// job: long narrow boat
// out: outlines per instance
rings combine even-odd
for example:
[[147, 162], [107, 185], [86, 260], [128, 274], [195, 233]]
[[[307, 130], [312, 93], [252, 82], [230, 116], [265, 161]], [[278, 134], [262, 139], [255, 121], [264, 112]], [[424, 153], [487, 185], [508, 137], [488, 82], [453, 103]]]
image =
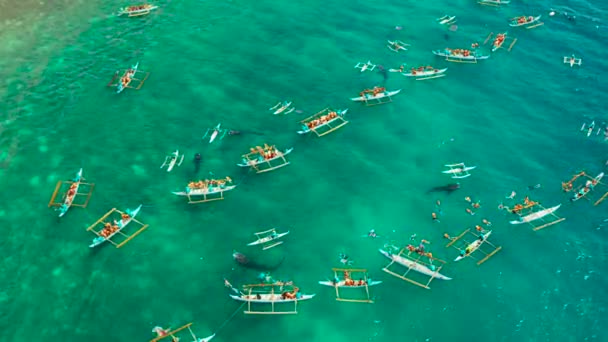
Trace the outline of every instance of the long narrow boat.
[[[139, 62], [136, 63], [136, 64], [131, 67], [131, 69], [125, 71], [125, 73], [120, 77], [116, 86], [117, 86], [117, 94], [121, 93], [131, 82], [133, 77], [137, 71]], [[122, 81], [124, 77], [128, 77], [128, 81], [124, 85]]]
[[516, 17], [511, 19], [510, 22], [509, 26], [514, 27], [519, 27], [528, 25], [533, 24], [539, 21], [542, 16], [543, 15], [539, 15], [535, 17], [531, 16], [524, 16]]
[[368, 101], [373, 100], [378, 100], [386, 97], [390, 97], [399, 93], [400, 93], [401, 89], [397, 89], [399, 90], [391, 91], [387, 91], [381, 92], [375, 95], [365, 94], [362, 96], [351, 98], [350, 99], [351, 101], [360, 102]]
[[[268, 242], [279, 239], [284, 236], [288, 235], [291, 231], [282, 232], [284, 233], [278, 233], [278, 235], [274, 229], [272, 231], [275, 233], [267, 236], [259, 238], [259, 239], [253, 242], [247, 244], [247, 246], [253, 246], [267, 243]], [[265, 232], [255, 233], [257, 234], [269, 232], [271, 231], [267, 231]]]
[[410, 70], [410, 72], [406, 73], [402, 73], [402, 75], [409, 77], [423, 77], [434, 76], [439, 75], [444, 73], [449, 69], [445, 68], [443, 69], [430, 69], [421, 71], [417, 70]]
[[120, 8], [117, 14], [117, 16], [121, 16], [126, 14], [130, 17], [139, 16], [145, 15], [150, 13], [149, 12], [158, 8], [159, 7], [154, 5], [148, 4], [145, 4], [141, 5], [137, 5]]
[[396, 263], [400, 264], [413, 270], [428, 276], [433, 277], [437, 279], [448, 280], [453, 280], [450, 278], [437, 272], [432, 270], [424, 265], [413, 261], [396, 254], [392, 254], [382, 249], [379, 249], [379, 252]]
[[92, 243], [88, 246], [91, 248], [98, 246], [105, 242], [109, 240], [115, 235], [119, 233], [137, 216], [139, 212], [143, 205], [139, 205], [135, 210], [131, 211], [127, 209], [126, 214], [130, 217], [126, 218], [122, 218], [117, 224], [119, 228], [115, 231], [106, 237], [99, 236], [93, 239]]
[[59, 218], [65, 215], [71, 206], [75, 197], [76, 197], [80, 184], [83, 179], [82, 175], [84, 170], [81, 168], [77, 173], [75, 178], [67, 193], [62, 205], [58, 208], [59, 214]]
[[499, 6], [503, 5], [510, 4], [511, 1], [509, 0], [478, 0], [478, 3], [482, 5]]
[[237, 295], [230, 295], [230, 297], [238, 301], [246, 302], [259, 303], [274, 303], [278, 302], [281, 303], [301, 301], [312, 299], [316, 294], [309, 294], [311, 295], [297, 293], [296, 298], [288, 298], [284, 297], [279, 293], [262, 293], [260, 294], [255, 294], [249, 295], [245, 294]]
[[458, 174], [466, 172], [472, 170], [476, 168], [476, 166], [472, 166], [474, 167], [469, 167], [455, 168], [448, 170], [442, 171], [442, 173], [447, 174]]
[[454, 261], [458, 261], [463, 259], [469, 256], [481, 246], [488, 238], [491, 235], [492, 231], [489, 231], [484, 234], [480, 235], [481, 239], [477, 239], [468, 245], [465, 250], [466, 254], [462, 255], [460, 255], [454, 259]]
[[494, 52], [501, 48], [502, 46], [506, 41], [508, 32], [503, 32], [505, 33], [497, 34], [492, 43], [492, 50], [490, 51]]
[[200, 188], [191, 189], [190, 187], [186, 187], [186, 191], [172, 192], [172, 193], [179, 196], [199, 196], [215, 194], [225, 192], [234, 189], [238, 185], [228, 185], [224, 186], [216, 186], [212, 187]]
[[603, 172], [598, 175], [592, 180], [588, 180], [583, 188], [576, 192], [572, 198], [571, 197], [571, 201], [576, 201], [584, 197], [600, 182], [604, 175], [604, 173]]
[[266, 163], [273, 161], [273, 160], [281, 158], [289, 154], [293, 151], [293, 148], [290, 148], [284, 151], [285, 152], [278, 153], [273, 157], [269, 159], [255, 159], [249, 160], [243, 159], [243, 161], [242, 162], [237, 164], [237, 166], [242, 167], [250, 167], [255, 166], [259, 164]]
[[[341, 280], [337, 282], [328, 280], [326, 281], [319, 281], [318, 283], [321, 285], [333, 287], [355, 288], [363, 288], [367, 286], [373, 286], [378, 285], [382, 283], [382, 281], [377, 281], [369, 280], [368, 278], [368, 282], [362, 285], [348, 285], [345, 284], [345, 280]], [[356, 284], [360, 283], [357, 281], [355, 281], [355, 284]]]
[[290, 102], [284, 101], [286, 102], [280, 102], [276, 105], [273, 107], [269, 108], [269, 110], [274, 110], [273, 115], [277, 115], [280, 114], [286, 110], [290, 107], [292, 103], [290, 100]]
[[[330, 126], [331, 128], [331, 123], [340, 120], [340, 121], [344, 121], [344, 116], [348, 111], [348, 109], [344, 109], [340, 110], [335, 110], [336, 114], [337, 114], [334, 118], [319, 124], [313, 127], [313, 129], [318, 130], [316, 129], [326, 126]], [[309, 126], [303, 125], [301, 130], [297, 131], [298, 134], [307, 134], [313, 131], [308, 127]]]
[[[479, 60], [483, 60], [488, 59], [491, 55], [484, 55], [480, 52], [475, 50], [470, 54], [465, 56], [464, 54], [460, 53], [454, 53], [455, 50], [447, 48], [443, 50], [436, 50], [432, 51], [435, 56], [445, 57], [449, 60], [462, 61], [468, 62], [469, 61], [473, 62]], [[466, 51], [463, 49], [455, 49], [461, 51]]]
[[561, 204], [558, 205], [553, 207], [538, 211], [522, 217], [518, 220], [516, 220], [510, 221], [510, 224], [521, 224], [531, 222], [535, 220], [539, 219], [551, 214], [560, 208]]

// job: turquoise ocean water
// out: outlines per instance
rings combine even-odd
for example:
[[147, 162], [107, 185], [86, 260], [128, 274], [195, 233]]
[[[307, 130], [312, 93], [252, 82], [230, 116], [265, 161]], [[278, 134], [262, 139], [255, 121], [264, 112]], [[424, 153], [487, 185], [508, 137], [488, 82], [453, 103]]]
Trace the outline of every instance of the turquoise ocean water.
[[[154, 326], [178, 327], [191, 321], [200, 338], [217, 331], [216, 341], [288, 340], [295, 341], [605, 341], [608, 241], [606, 203], [595, 206], [585, 199], [571, 204], [559, 185], [582, 168], [594, 174], [605, 170], [607, 155], [602, 135], [587, 138], [578, 128], [594, 119], [598, 128], [606, 126], [605, 81], [606, 4], [577, 1], [559, 3], [519, 1], [500, 9], [481, 7], [473, 1], [374, 2], [310, 1], [160, 1], [158, 10], [143, 18], [117, 18], [111, 14], [128, 3], [116, 0], [1, 3], [0, 132], [2, 252], [0, 284], [0, 341], [148, 341]], [[491, 241], [503, 249], [479, 267], [470, 259], [447, 264], [442, 271], [454, 280], [431, 282], [431, 290], [420, 289], [380, 271], [388, 262], [376, 250], [388, 242], [406, 245], [412, 233], [431, 242], [428, 248], [436, 258], [452, 261], [459, 251], [445, 247], [444, 233], [455, 235], [480, 223], [483, 217], [493, 222]], [[318, 294], [313, 300], [300, 303], [296, 316], [245, 316], [223, 286], [224, 276], [235, 285], [254, 283], [260, 271], [239, 268], [230, 257], [235, 248], [261, 264], [281, 266], [271, 272], [276, 279], [293, 280], [303, 292]], [[534, 30], [508, 29], [518, 40], [512, 51], [498, 51], [488, 60], [475, 65], [448, 63], [432, 55], [433, 49], [464, 48], [508, 27], [508, 17], [542, 14], [545, 25]], [[85, 229], [112, 208], [132, 208], [144, 204], [139, 219], [150, 227], [120, 250], [108, 245], [92, 250], [87, 247], [93, 235]], [[333, 290], [316, 284], [331, 276], [341, 251], [384, 284], [370, 289], [376, 304], [336, 303]], [[535, 233], [530, 226], [507, 224], [513, 217], [496, 209], [514, 189], [520, 201], [527, 194], [547, 207], [563, 203], [558, 213], [566, 221]], [[73, 208], [60, 221], [47, 204], [57, 181], [70, 179], [80, 167], [95, 186], [88, 208]], [[288, 167], [261, 176], [236, 167], [241, 154], [262, 143], [294, 148]], [[218, 202], [193, 205], [172, 194], [192, 180], [208, 178], [210, 173], [233, 178], [239, 186]], [[323, 138], [297, 135], [298, 121], [326, 107], [349, 108], [347, 126]], [[444, 79], [416, 82], [397, 74], [361, 73], [352, 66], [368, 60], [387, 68], [424, 65], [449, 68]], [[115, 71], [137, 62], [150, 76], [141, 90], [117, 94], [106, 86]], [[376, 84], [403, 91], [391, 104], [367, 108], [347, 99]], [[478, 166], [454, 194], [426, 193], [430, 188], [454, 182], [440, 171], [456, 161]], [[274, 226], [291, 230], [283, 245], [264, 252], [246, 245], [256, 232]], [[209, 144], [200, 139], [216, 123], [244, 133]], [[166, 154], [177, 148], [187, 154], [183, 165], [170, 173], [158, 169]], [[282, 100], [292, 100], [299, 112], [274, 117], [267, 109]], [[385, 48], [388, 38], [412, 44], [407, 52], [397, 54]], [[434, 19], [445, 14], [457, 15], [457, 31], [438, 25]], [[474, 217], [466, 213], [466, 195], [482, 202]], [[569, 68], [561, 59], [574, 53], [583, 59], [582, 67]], [[204, 156], [200, 171], [195, 175], [192, 158], [197, 151]], [[442, 201], [440, 223], [430, 220], [437, 200]], [[578, 16], [570, 21], [564, 15], [548, 16], [550, 7]], [[375, 239], [362, 238], [373, 227], [381, 237]], [[596, 198], [608, 189], [605, 185], [592, 194]], [[542, 188], [530, 191], [527, 186], [539, 183]]]

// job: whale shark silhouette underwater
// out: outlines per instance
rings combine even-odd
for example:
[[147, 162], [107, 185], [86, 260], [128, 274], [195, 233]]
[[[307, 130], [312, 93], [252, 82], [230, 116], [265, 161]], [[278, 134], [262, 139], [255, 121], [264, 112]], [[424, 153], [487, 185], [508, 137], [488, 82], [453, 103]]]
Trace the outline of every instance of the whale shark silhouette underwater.
[[448, 195], [457, 190], [461, 188], [459, 183], [452, 183], [450, 184], [446, 184], [448, 185], [434, 187], [428, 190], [427, 193], [440, 192], [444, 192], [448, 194]]
[[260, 271], [269, 271], [277, 269], [283, 262], [286, 256], [283, 256], [279, 262], [274, 265], [269, 265], [263, 264], [252, 259], [248, 257], [244, 254], [235, 250], [234, 249], [232, 256], [235, 261], [242, 267]]

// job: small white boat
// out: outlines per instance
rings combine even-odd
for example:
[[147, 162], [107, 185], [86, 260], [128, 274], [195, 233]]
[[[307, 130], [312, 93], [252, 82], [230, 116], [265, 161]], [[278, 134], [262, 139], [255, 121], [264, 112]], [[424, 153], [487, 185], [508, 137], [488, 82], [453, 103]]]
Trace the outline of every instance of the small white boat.
[[452, 176], [453, 179], [460, 179], [468, 177], [472, 175], [468, 172], [476, 168], [476, 166], [468, 167], [463, 163], [459, 163], [457, 164], [446, 164], [445, 166], [450, 168], [449, 170], [445, 170], [441, 173], [453, 175]]
[[565, 64], [569, 64], [572, 68], [575, 65], [581, 66], [582, 64], [582, 59], [578, 58], [577, 58], [573, 55], [569, 57], [566, 57], [568, 56], [563, 57], [563, 61]]
[[604, 175], [603, 171], [593, 179], [593, 181], [589, 180], [588, 179], [584, 187], [582, 188], [574, 194], [574, 195], [571, 199], [571, 201], [576, 201], [584, 197], [600, 182]]
[[[473, 63], [479, 60], [483, 60], [488, 59], [491, 55], [484, 55], [477, 50], [470, 51], [470, 52], [466, 57], [463, 53], [454, 53], [454, 50], [461, 50], [459, 49], [449, 49], [447, 48], [443, 50], [435, 50], [431, 52], [436, 56], [445, 57], [447, 61], [468, 62]], [[464, 49], [461, 51], [469, 51]]]
[[481, 234], [480, 237], [466, 247], [464, 255], [460, 255], [454, 259], [454, 261], [458, 261], [463, 259], [469, 256], [481, 246], [488, 238], [491, 235], [492, 231], [489, 231], [484, 234]]
[[455, 23], [456, 21], [456, 16], [452, 16], [444, 15], [443, 17], [435, 19], [437, 20], [440, 25], [451, 25]]
[[510, 224], [521, 224], [531, 222], [535, 220], [539, 219], [551, 214], [560, 208], [561, 204], [558, 205], [553, 207], [538, 211], [522, 217], [518, 220], [516, 220], [510, 221]]
[[533, 24], [539, 21], [542, 15], [539, 15], [535, 17], [531, 16], [522, 16], [514, 18], [512, 18], [510, 23], [509, 26], [514, 27], [526, 26], [527, 25]]
[[158, 8], [158, 6], [153, 5], [149, 4], [146, 4], [142, 5], [130, 6], [119, 9], [117, 16], [121, 16], [125, 14], [126, 14], [130, 17], [140, 16], [145, 15], [151, 13], [149, 12]]
[[406, 44], [398, 40], [393, 41], [387, 40], [388, 44], [387, 47], [391, 50], [395, 52], [399, 52], [401, 50], [407, 51], [406, 45], [407, 46], [411, 46], [408, 44]]
[[472, 170], [476, 168], [476, 166], [472, 166], [474, 167], [468, 167], [458, 168], [442, 171], [442, 173], [449, 174], [456, 174]]
[[78, 193], [79, 186], [83, 179], [82, 175], [84, 170], [81, 168], [78, 172], [72, 184], [73, 184], [68, 191], [62, 205], [57, 209], [59, 212], [59, 217], [64, 216], [72, 205], [74, 199]]
[[275, 228], [269, 230], [261, 232], [253, 233], [259, 238], [255, 241], [247, 244], [247, 246], [265, 245], [263, 249], [264, 250], [277, 246], [283, 243], [282, 241], [273, 242], [278, 240], [284, 236], [288, 235], [291, 231], [287, 231], [282, 233], [277, 233]]
[[126, 213], [130, 217], [127, 219], [121, 219], [117, 224], [119, 229], [114, 232], [106, 237], [99, 236], [95, 237], [89, 247], [92, 248], [96, 247], [109, 240], [115, 235], [119, 233], [137, 216], [139, 212], [143, 205], [141, 205], [133, 211], [126, 209]]
[[214, 128], [210, 129], [208, 129], [202, 139], [204, 139], [208, 136], [210, 136], [209, 141], [209, 143], [212, 143], [219, 135], [222, 140], [227, 133], [229, 131], [221, 128], [221, 123], [218, 123]]
[[202, 188], [191, 189], [187, 186], [185, 191], [175, 192], [171, 192], [175, 195], [182, 196], [198, 196], [209, 195], [229, 191], [235, 188], [237, 185], [227, 185], [222, 187], [219, 186]]
[[512, 1], [508, 0], [479, 0], [478, 3], [483, 5], [498, 6], [509, 4]]
[[167, 166], [167, 172], [170, 172], [176, 165], [180, 167], [184, 159], [184, 155], [180, 155], [178, 150], [177, 150], [168, 156], [166, 156], [165, 160], [161, 166], [159, 167], [162, 168], [166, 166]]
[[366, 70], [373, 71], [376, 67], [376, 65], [372, 64], [371, 61], [367, 61], [369, 62], [363, 63], [360, 62], [356, 64], [354, 68], [360, 69], [361, 72], [368, 71]]
[[280, 294], [269, 294], [254, 294], [250, 295], [244, 294], [238, 295], [230, 295], [230, 297], [237, 301], [257, 303], [283, 303], [301, 301], [312, 299], [316, 294], [309, 294], [311, 295], [297, 293], [295, 298], [285, 298]]
[[[378, 285], [382, 283], [382, 281], [373, 281], [368, 279], [368, 283], [361, 285], [347, 285], [345, 284], [345, 280], [341, 280], [337, 282], [331, 281], [330, 280], [317, 282], [321, 285], [333, 287], [355, 288], [361, 288]], [[355, 284], [357, 284], [360, 282], [355, 280]]]
[[386, 91], [379, 93], [375, 95], [369, 94], [365, 94], [362, 96], [351, 98], [350, 99], [351, 101], [360, 102], [375, 100], [381, 99], [386, 97], [390, 97], [399, 93], [400, 93], [401, 89], [393, 91]]
[[[272, 111], [274, 110], [273, 115], [277, 115], [282, 113], [286, 110], [289, 109], [292, 103], [290, 100], [290, 102], [284, 101], [286, 102], [280, 102], [276, 105], [268, 109]], [[288, 114], [292, 112], [296, 109], [295, 108], [291, 108], [290, 110], [284, 113], [284, 114]]]
[[432, 270], [428, 267], [422, 264], [413, 261], [396, 254], [392, 254], [382, 249], [379, 249], [379, 252], [396, 263], [400, 264], [406, 267], [423, 274], [437, 279], [446, 280], [453, 280], [450, 278], [437, 272]]

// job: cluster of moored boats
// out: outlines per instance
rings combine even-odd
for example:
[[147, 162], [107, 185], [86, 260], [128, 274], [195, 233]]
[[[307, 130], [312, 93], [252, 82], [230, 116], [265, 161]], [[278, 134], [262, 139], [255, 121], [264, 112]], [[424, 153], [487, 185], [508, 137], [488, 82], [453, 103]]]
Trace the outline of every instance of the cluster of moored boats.
[[[417, 240], [412, 236], [411, 243], [402, 248], [387, 243], [378, 252], [391, 261], [382, 270], [409, 283], [428, 289], [433, 279], [448, 280], [453, 279], [441, 273], [446, 262], [434, 257], [427, 249], [428, 240]], [[275, 281], [267, 277], [265, 281], [236, 288], [225, 279], [225, 285], [235, 292], [230, 297], [246, 306], [245, 314], [288, 314], [297, 313], [297, 302], [311, 299], [316, 295], [303, 293], [291, 282]], [[94, 248], [108, 241], [119, 249], [149, 226], [135, 219], [143, 206], [139, 205], [136, 209], [123, 212], [113, 208], [88, 228], [95, 236], [89, 246]], [[373, 303], [369, 287], [379, 285], [382, 281], [369, 278], [366, 269], [348, 268], [333, 268], [333, 279], [318, 281], [320, 285], [335, 288], [336, 300], [343, 301]], [[456, 262], [480, 254], [477, 264], [481, 264], [503, 248], [493, 244], [488, 240], [493, 230], [486, 230], [479, 224], [474, 231], [467, 229], [456, 237], [444, 235], [449, 242], [445, 247], [456, 247], [460, 253], [452, 260]], [[86, 207], [95, 184], [84, 182], [83, 169], [79, 169], [73, 181], [59, 181], [48, 206], [56, 206], [60, 217], [64, 216], [71, 207]], [[520, 218], [509, 222], [515, 224], [529, 223], [538, 230], [563, 221], [556, 213], [561, 204], [548, 208], [542, 207], [539, 202], [526, 197], [522, 203], [517, 203], [511, 208], [501, 205], [500, 209], [504, 209]], [[264, 144], [250, 148], [237, 166], [251, 169], [257, 173], [268, 172], [290, 164], [285, 157], [292, 152], [293, 148], [282, 150], [273, 145]], [[229, 176], [221, 179], [207, 179], [189, 182], [183, 191], [177, 191], [172, 194], [188, 197], [190, 203], [200, 203], [224, 199], [224, 193], [237, 187]], [[301, 126], [297, 133], [303, 135], [313, 132], [320, 137], [335, 131], [349, 122], [344, 118], [348, 110], [326, 108], [299, 122]], [[562, 183], [563, 192], [573, 192], [572, 202], [584, 198], [601, 183], [604, 173], [592, 177], [581, 171], [567, 182]], [[128, 88], [139, 89], [150, 74], [139, 71], [139, 62], [128, 69], [117, 73], [108, 85], [117, 88], [117, 94]], [[445, 57], [446, 61], [472, 63], [490, 58], [490, 54], [484, 54], [476, 43], [469, 49], [446, 49], [433, 51], [436, 56]], [[368, 106], [389, 103], [402, 89], [388, 90], [384, 87], [377, 86], [364, 90], [349, 100], [363, 103]], [[424, 80], [444, 77], [447, 69], [427, 65], [407, 69], [403, 65], [398, 69], [389, 70], [417, 80]], [[247, 246], [260, 246], [265, 250], [281, 245], [281, 240], [289, 231], [280, 232], [274, 228], [253, 234], [258, 238]], [[215, 337], [196, 338], [190, 323], [176, 329], [156, 327], [152, 331], [157, 335], [153, 342], [171, 337], [175, 342], [179, 333], [187, 331], [198, 342], [208, 341]], [[495, 35], [490, 33], [483, 44], [491, 43], [490, 50], [494, 52], [506, 45], [509, 52], [517, 40], [511, 38], [506, 31]], [[441, 172], [455, 179], [466, 179], [477, 166], [468, 166], [462, 163], [445, 164], [448, 169]], [[121, 8], [118, 15], [131, 17], [144, 16], [159, 7], [145, 4]], [[543, 25], [539, 16], [522, 16], [510, 19], [509, 26], [531, 28]], [[204, 133], [203, 140], [208, 138], [210, 143], [241, 132], [224, 129], [219, 124]], [[183, 163], [184, 155], [177, 150], [166, 157], [161, 166], [169, 172]], [[291, 101], [281, 101], [268, 109], [275, 115], [285, 115], [296, 111]], [[398, 53], [407, 50], [410, 45], [398, 40], [388, 41], [387, 48]], [[362, 72], [374, 70], [378, 67], [369, 61], [355, 64], [355, 68]], [[436, 20], [441, 25], [454, 25], [457, 17], [447, 15]], [[340, 291], [347, 288], [364, 290], [355, 298], [343, 295]], [[498, 6], [510, 3], [502, 0], [478, 0], [481, 5]], [[256, 311], [251, 304], [271, 304], [264, 310]], [[567, 60], [571, 66], [580, 65], [581, 61], [573, 56]], [[341, 262], [347, 267], [353, 263], [344, 255], [340, 255]], [[279, 304], [293, 304], [293, 309], [279, 310]], [[235, 251], [235, 259], [240, 262], [247, 258]], [[370, 238], [378, 238], [373, 229], [366, 236]], [[583, 184], [575, 185], [575, 181], [580, 178], [587, 178]], [[595, 204], [599, 204], [608, 195], [607, 191]], [[134, 232], [126, 232], [127, 227], [137, 226]], [[459, 184], [445, 189], [452, 191], [459, 188]], [[492, 225], [484, 218], [485, 228]], [[86, 198], [78, 203], [77, 198]], [[433, 213], [433, 219], [437, 221], [437, 216]], [[468, 208], [467, 213], [475, 214]]]

